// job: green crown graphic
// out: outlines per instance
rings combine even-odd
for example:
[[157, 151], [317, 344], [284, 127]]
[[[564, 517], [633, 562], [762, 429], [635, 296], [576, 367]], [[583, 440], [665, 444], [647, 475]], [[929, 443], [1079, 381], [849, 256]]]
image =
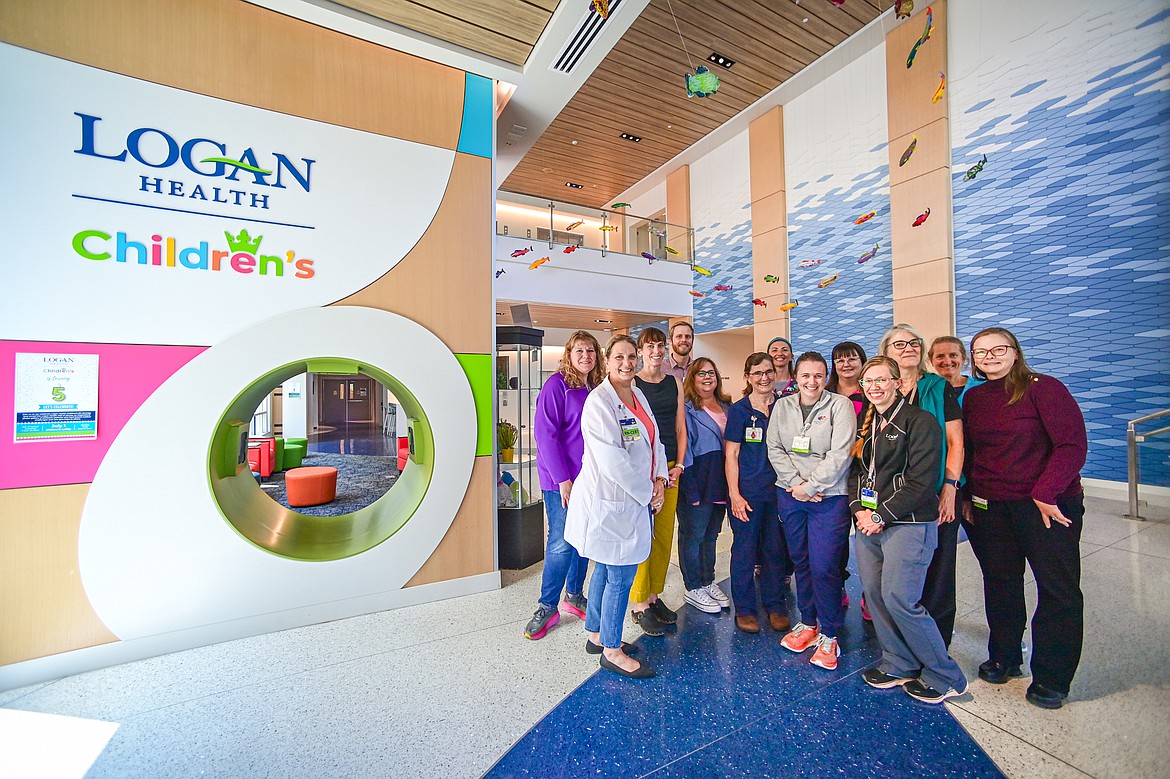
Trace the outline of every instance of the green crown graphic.
[[233, 237], [231, 233], [225, 231], [225, 236], [230, 249], [234, 253], [242, 252], [256, 255], [263, 236], [258, 236], [252, 239], [247, 230], [245, 229], [240, 232], [238, 236]]

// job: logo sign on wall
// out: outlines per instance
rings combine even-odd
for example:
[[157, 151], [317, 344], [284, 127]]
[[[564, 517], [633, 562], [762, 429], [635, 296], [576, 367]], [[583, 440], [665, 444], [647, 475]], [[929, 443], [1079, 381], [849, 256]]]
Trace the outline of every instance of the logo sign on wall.
[[[0, 224], [6, 237], [5, 287], [22, 290], [0, 310], [0, 335], [12, 339], [205, 345], [283, 311], [332, 303], [370, 284], [401, 260], [427, 228], [444, 194], [455, 151], [302, 119], [174, 89], [0, 44], [0, 132], [6, 140], [0, 151]], [[52, 301], [53, 316], [45, 316], [46, 301]]]
[[61, 354], [17, 353], [15, 363], [15, 428], [14, 437], [16, 442], [52, 440], [93, 439], [97, 437], [98, 385], [98, 354]]

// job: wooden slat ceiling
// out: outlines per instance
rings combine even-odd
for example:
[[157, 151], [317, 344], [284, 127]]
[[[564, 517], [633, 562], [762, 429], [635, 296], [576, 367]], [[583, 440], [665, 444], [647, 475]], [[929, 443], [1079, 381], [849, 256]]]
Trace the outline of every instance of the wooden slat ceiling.
[[[665, 315], [648, 313], [616, 311], [609, 309], [592, 309], [527, 303], [532, 320], [532, 326], [543, 329], [551, 328], [582, 329], [598, 332], [607, 328], [617, 330], [662, 321], [669, 318]], [[496, 325], [514, 325], [510, 307], [523, 303], [520, 301], [498, 300], [496, 304]], [[612, 320], [608, 323], [596, 321], [599, 319]]]
[[[670, 0], [693, 64], [706, 64], [722, 81], [717, 94], [706, 98], [686, 98], [683, 74], [691, 71], [666, 0], [653, 0], [503, 183], [502, 189], [596, 207], [608, 202], [857, 31], [893, 4], [893, 0], [848, 0], [840, 8], [825, 0], [716, 0]], [[714, 51], [736, 62], [730, 71], [705, 61]], [[618, 137], [623, 132], [644, 138], [636, 144]], [[567, 180], [584, 185], [584, 190], [565, 187]]]
[[557, 5], [558, 0], [333, 0], [339, 4], [401, 26], [516, 65], [524, 64]]

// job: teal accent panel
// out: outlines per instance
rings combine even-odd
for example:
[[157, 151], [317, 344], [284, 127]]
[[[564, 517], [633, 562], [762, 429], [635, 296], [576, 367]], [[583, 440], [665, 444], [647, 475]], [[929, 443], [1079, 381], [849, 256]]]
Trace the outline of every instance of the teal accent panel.
[[473, 394], [477, 417], [477, 433], [476, 456], [493, 455], [495, 440], [493, 423], [495, 396], [493, 358], [491, 354], [454, 354], [467, 375]]
[[493, 118], [493, 83], [490, 79], [466, 72], [464, 104], [460, 136], [457, 151], [488, 158], [493, 156], [492, 140]]

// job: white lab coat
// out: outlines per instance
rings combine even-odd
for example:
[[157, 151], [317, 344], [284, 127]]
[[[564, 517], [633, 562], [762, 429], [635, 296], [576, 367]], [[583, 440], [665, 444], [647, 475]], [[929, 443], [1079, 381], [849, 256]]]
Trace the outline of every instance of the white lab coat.
[[[654, 429], [653, 452], [650, 443], [650, 432], [628, 407], [621, 402], [608, 378], [589, 394], [582, 411], [581, 424], [584, 446], [582, 471], [574, 482], [567, 511], [564, 537], [583, 557], [611, 565], [639, 564], [649, 557], [653, 522], [648, 507], [652, 497], [655, 477], [667, 478], [668, 470], [666, 455], [652, 414], [650, 418]], [[619, 419], [634, 419], [640, 431], [640, 441], [624, 442]], [[639, 389], [631, 387], [638, 404], [649, 411], [649, 403]], [[655, 469], [651, 473], [652, 455]]]

